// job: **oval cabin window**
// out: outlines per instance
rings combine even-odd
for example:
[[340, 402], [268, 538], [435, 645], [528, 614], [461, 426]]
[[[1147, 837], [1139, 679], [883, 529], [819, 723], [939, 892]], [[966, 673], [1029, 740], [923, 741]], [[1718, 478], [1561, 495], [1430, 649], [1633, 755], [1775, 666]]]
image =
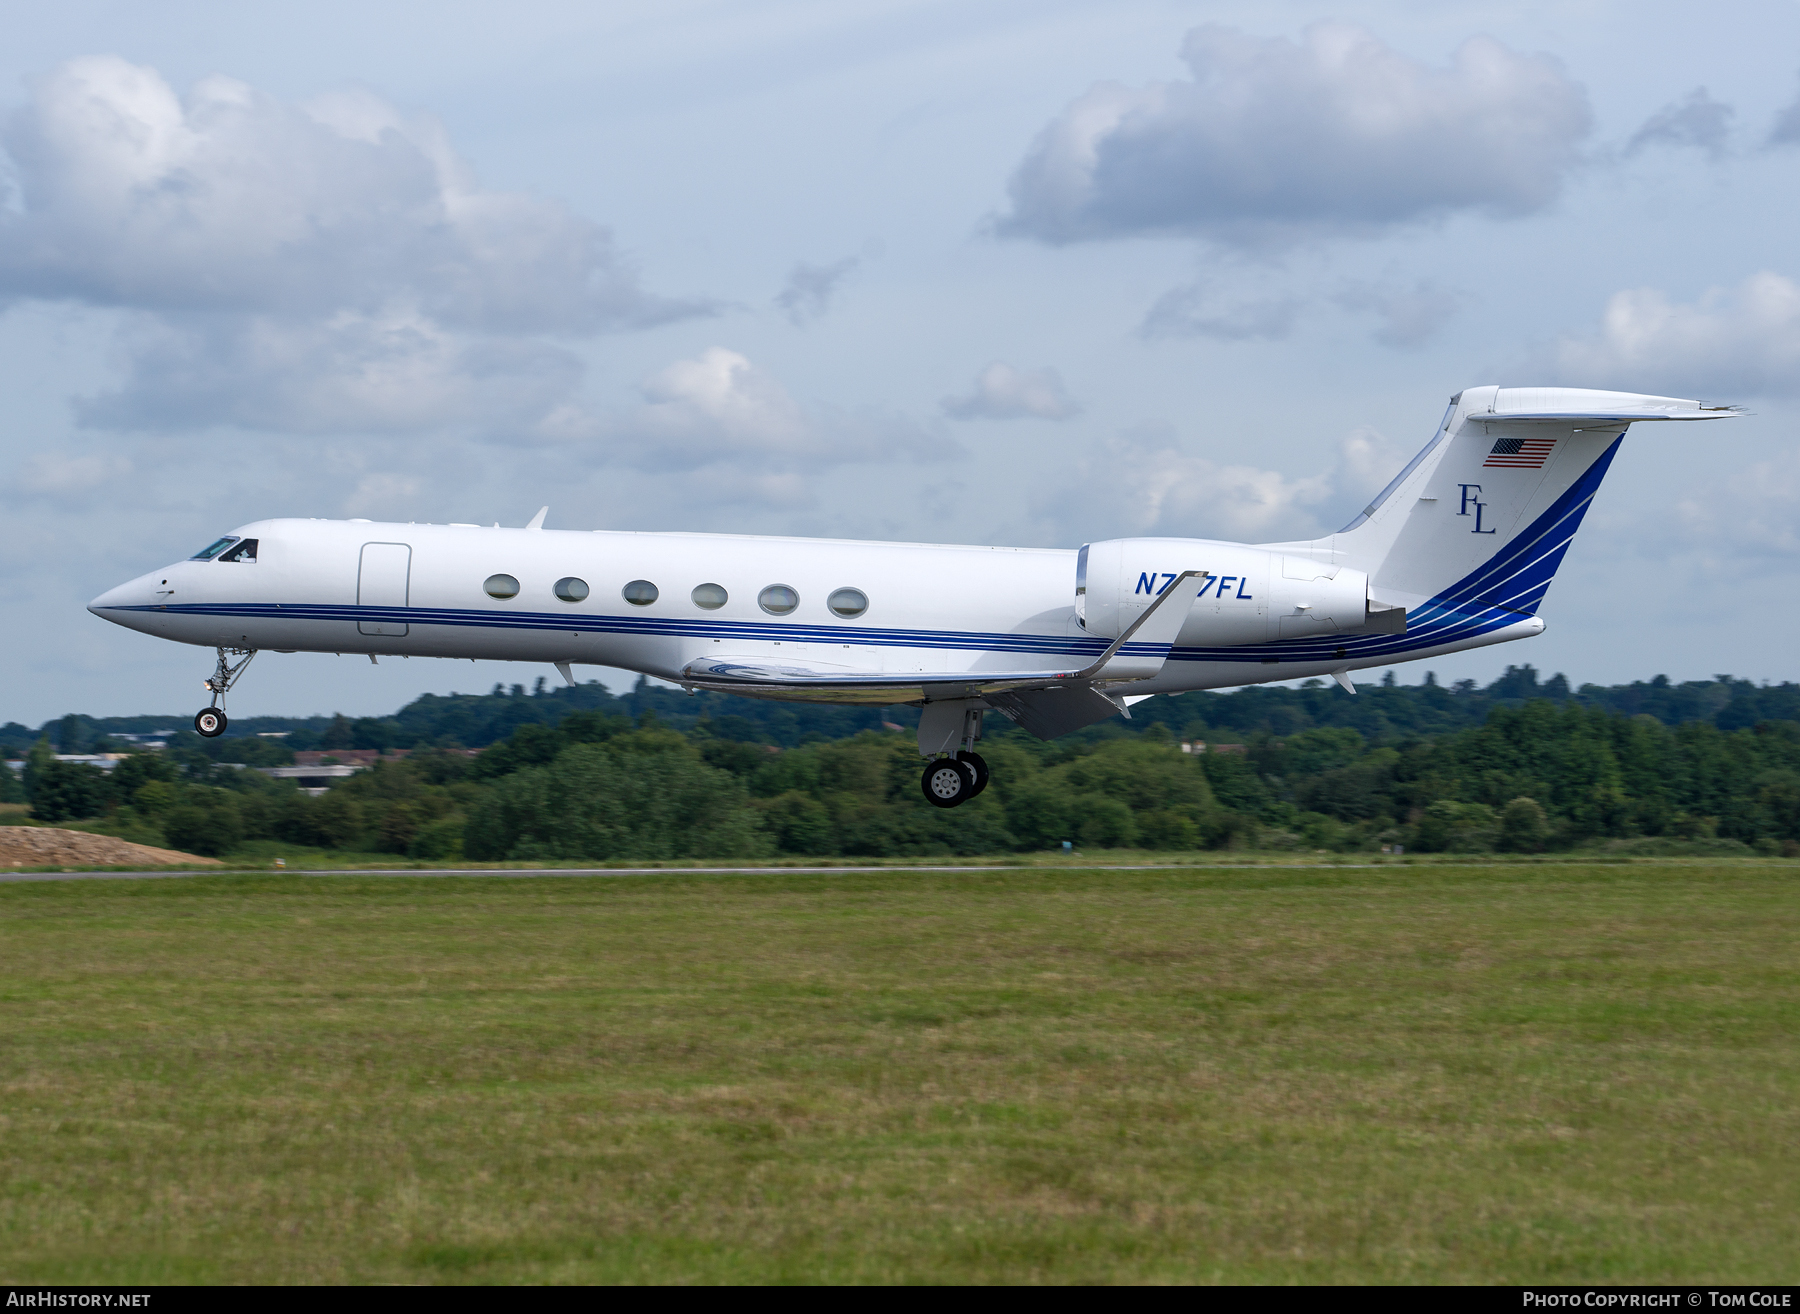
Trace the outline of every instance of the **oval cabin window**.
[[566, 602], [577, 603], [586, 599], [589, 595], [589, 587], [585, 581], [574, 577], [566, 577], [557, 581], [553, 588], [556, 597]]
[[695, 605], [703, 609], [712, 610], [722, 607], [728, 600], [728, 591], [722, 586], [715, 583], [704, 583], [695, 587], [691, 596]]
[[489, 576], [484, 583], [484, 590], [488, 595], [497, 599], [509, 599], [517, 596], [520, 591], [519, 581], [511, 575], [498, 573]]
[[846, 618], [860, 617], [868, 608], [868, 600], [865, 594], [857, 588], [839, 588], [831, 593], [828, 599], [828, 607], [835, 615]]
[[623, 587], [622, 592], [623, 599], [633, 606], [648, 606], [656, 602], [659, 596], [659, 591], [653, 583], [645, 580], [634, 580]]
[[796, 609], [800, 600], [798, 592], [790, 586], [779, 584], [773, 584], [763, 589], [758, 598], [759, 604], [766, 612], [776, 615], [787, 615]]

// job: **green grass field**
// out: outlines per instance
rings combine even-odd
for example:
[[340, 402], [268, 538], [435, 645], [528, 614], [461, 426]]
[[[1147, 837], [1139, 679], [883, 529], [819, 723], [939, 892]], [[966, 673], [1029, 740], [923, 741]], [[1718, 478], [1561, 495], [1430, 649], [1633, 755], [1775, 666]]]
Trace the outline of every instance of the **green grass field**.
[[1800, 865], [1426, 865], [1339, 869], [711, 875], [599, 878], [233, 876], [0, 885], [0, 1282], [1529, 1282], [1800, 1281]]

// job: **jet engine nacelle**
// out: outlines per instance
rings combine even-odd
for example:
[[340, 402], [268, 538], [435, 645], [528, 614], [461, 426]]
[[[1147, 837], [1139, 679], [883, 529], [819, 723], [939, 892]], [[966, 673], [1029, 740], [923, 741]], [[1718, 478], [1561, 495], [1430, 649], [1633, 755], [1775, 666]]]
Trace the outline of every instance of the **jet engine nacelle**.
[[1083, 546], [1078, 557], [1075, 608], [1082, 630], [1099, 638], [1116, 638], [1181, 571], [1204, 570], [1209, 576], [1175, 642], [1180, 646], [1231, 646], [1344, 633], [1404, 633], [1404, 609], [1371, 602], [1366, 573], [1307, 557], [1242, 545], [1191, 539], [1141, 538], [1104, 541]]

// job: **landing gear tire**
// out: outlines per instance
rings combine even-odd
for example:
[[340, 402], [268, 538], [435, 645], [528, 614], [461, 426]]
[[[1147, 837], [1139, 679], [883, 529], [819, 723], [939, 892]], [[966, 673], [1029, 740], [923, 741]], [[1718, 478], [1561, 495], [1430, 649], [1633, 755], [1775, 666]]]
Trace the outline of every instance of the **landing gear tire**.
[[975, 782], [970, 797], [974, 797], [982, 793], [989, 783], [990, 773], [987, 763], [980, 755], [971, 751], [964, 750], [956, 753], [956, 759], [973, 770]]
[[921, 781], [922, 792], [929, 803], [939, 808], [953, 808], [965, 802], [978, 792], [975, 771], [969, 764], [952, 758], [939, 758], [927, 763]]
[[228, 724], [227, 716], [222, 710], [215, 708], [208, 708], [197, 713], [194, 719], [195, 730], [201, 736], [209, 738], [217, 737], [223, 734]]

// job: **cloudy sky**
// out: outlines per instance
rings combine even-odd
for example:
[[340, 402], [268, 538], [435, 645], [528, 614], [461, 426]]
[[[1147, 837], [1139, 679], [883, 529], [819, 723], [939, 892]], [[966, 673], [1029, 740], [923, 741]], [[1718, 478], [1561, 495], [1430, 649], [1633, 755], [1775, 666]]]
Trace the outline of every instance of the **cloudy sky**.
[[[549, 527], [747, 531], [1058, 546], [1135, 533], [1278, 540], [1334, 530], [1428, 437], [1450, 392], [1486, 382], [1630, 389], [1749, 405], [1754, 419], [1635, 432], [1549, 597], [1545, 637], [1433, 663], [1441, 679], [1490, 678], [1511, 661], [1602, 683], [1652, 676], [1795, 678], [1800, 512], [1800, 6], [1791, 0], [1695, 5], [1597, 0], [1521, 3], [870, 2], [339, 3], [284, 6], [8, 2], [0, 66], [0, 389], [5, 719], [194, 709], [208, 655], [119, 630], [85, 613], [88, 598], [250, 519], [280, 515], [519, 523], [549, 502]], [[535, 667], [268, 656], [231, 700], [234, 713], [386, 712], [417, 693], [536, 679]]]

